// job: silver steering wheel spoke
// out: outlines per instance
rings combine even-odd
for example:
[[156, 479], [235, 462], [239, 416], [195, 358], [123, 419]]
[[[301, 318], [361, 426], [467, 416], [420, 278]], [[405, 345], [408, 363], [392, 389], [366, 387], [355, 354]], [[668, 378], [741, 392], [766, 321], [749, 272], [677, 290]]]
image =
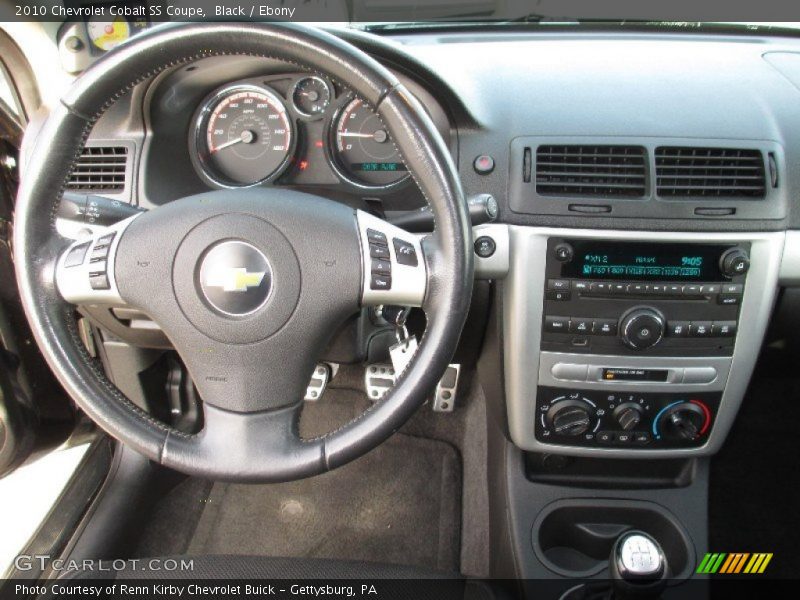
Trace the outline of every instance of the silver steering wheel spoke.
[[362, 255], [362, 290], [361, 301], [363, 306], [392, 305], [419, 307], [423, 304], [427, 288], [427, 268], [420, 237], [363, 211], [358, 210], [357, 215], [358, 228]]
[[119, 242], [125, 229], [140, 215], [135, 215], [118, 223], [94, 232], [92, 236], [71, 243], [61, 254], [56, 265], [55, 281], [60, 294], [67, 302], [77, 305], [93, 305], [100, 304], [122, 306], [127, 304], [120, 295], [114, 268]]

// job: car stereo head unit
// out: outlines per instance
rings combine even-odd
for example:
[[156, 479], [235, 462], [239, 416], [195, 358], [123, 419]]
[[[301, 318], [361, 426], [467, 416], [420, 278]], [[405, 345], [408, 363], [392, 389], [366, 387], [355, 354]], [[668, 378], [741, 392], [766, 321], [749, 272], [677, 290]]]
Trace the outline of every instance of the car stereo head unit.
[[548, 351], [613, 355], [694, 356], [731, 356], [738, 324], [739, 307], [749, 266], [749, 244], [685, 243], [550, 238], [548, 242], [541, 350]]

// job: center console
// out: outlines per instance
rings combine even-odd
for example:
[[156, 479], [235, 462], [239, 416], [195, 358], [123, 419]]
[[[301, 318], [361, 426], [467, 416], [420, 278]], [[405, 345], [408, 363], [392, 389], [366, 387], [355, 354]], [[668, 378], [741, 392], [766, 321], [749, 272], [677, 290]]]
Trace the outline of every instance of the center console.
[[775, 297], [784, 233], [649, 233], [621, 231], [569, 230], [510, 226], [507, 235], [508, 269], [503, 292], [503, 327], [506, 394], [510, 436], [516, 445], [525, 450], [581, 456], [668, 457], [711, 454], [720, 446], [734, 418], [751, 375]]

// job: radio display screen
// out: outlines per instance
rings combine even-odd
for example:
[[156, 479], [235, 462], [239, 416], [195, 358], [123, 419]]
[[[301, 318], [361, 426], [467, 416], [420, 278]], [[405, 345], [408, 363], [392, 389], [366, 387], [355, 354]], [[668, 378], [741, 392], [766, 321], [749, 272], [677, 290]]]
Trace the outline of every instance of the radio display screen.
[[573, 278], [598, 279], [684, 281], [718, 281], [726, 279], [720, 273], [718, 262], [723, 252], [731, 246], [724, 245], [714, 245], [663, 243], [615, 242], [578, 240], [569, 242], [574, 246], [574, 259], [569, 263], [563, 265], [562, 276]]

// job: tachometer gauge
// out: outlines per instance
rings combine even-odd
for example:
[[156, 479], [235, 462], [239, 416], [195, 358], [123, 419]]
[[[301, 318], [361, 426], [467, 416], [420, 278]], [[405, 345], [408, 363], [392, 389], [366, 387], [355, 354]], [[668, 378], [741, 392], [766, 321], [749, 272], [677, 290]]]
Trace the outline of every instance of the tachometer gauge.
[[297, 112], [304, 116], [309, 117], [321, 115], [329, 105], [331, 100], [331, 90], [327, 82], [319, 77], [315, 76], [309, 76], [298, 80], [293, 89], [292, 96], [293, 103]]
[[197, 118], [195, 135], [196, 153], [201, 168], [206, 176], [214, 182], [227, 187], [239, 187], [253, 185], [279, 176], [288, 163], [293, 143], [293, 128], [285, 106], [276, 94], [266, 89], [253, 86], [241, 85], [226, 88], [216, 93], [204, 103]]
[[103, 17], [93, 17], [88, 20], [86, 25], [89, 38], [94, 46], [103, 51], [108, 51], [128, 39], [131, 35], [131, 28], [129, 22], [122, 17], [118, 17], [113, 21], [107, 21], [99, 20]]
[[361, 99], [356, 98], [347, 104], [338, 115], [333, 126], [333, 152], [335, 165], [345, 179], [356, 185], [373, 188], [382, 188], [394, 185], [406, 179], [409, 175], [390, 136], [386, 126], [378, 114]]

